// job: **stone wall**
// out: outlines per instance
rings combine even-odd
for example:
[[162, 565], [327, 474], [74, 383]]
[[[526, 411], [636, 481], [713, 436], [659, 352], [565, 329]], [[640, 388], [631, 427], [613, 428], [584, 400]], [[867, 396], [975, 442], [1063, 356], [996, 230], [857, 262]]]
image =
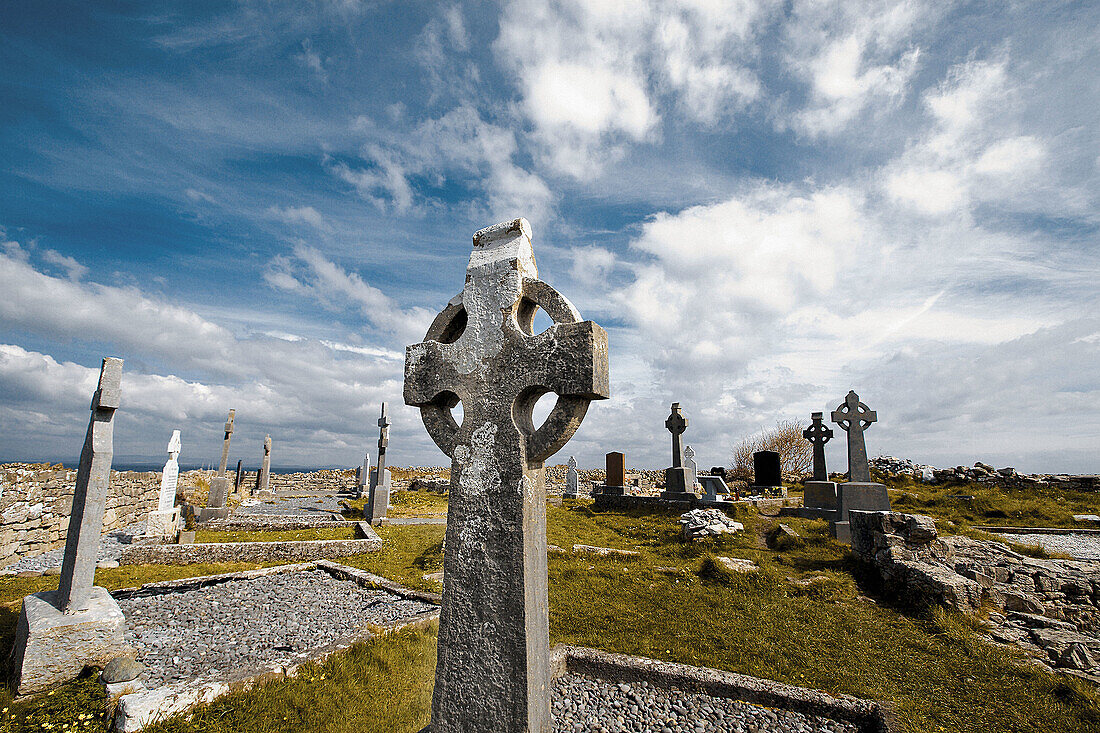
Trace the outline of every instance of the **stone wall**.
[[[45, 464], [0, 464], [0, 569], [26, 556], [32, 556], [64, 545], [75, 485], [76, 470]], [[104, 520], [104, 531], [114, 530], [144, 519], [148, 512], [157, 507], [160, 479], [160, 472], [122, 472], [112, 471]]]
[[985, 604], [997, 609], [988, 613], [991, 641], [1017, 646], [1033, 654], [1042, 664], [1100, 682], [1100, 562], [1063, 559], [1038, 559], [1021, 555], [1000, 542], [977, 540], [962, 536], [939, 537], [931, 517], [890, 512], [850, 512], [852, 552], [880, 575], [888, 592], [909, 603], [941, 603], [965, 613], [982, 615]]
[[1014, 467], [996, 468], [980, 461], [971, 466], [959, 466], [941, 469], [936, 467], [890, 456], [879, 456], [868, 461], [871, 470], [889, 477], [908, 476], [925, 483], [938, 484], [949, 482], [971, 482], [1016, 488], [1058, 487], [1066, 490], [1100, 491], [1100, 475], [1036, 474], [1018, 473]]

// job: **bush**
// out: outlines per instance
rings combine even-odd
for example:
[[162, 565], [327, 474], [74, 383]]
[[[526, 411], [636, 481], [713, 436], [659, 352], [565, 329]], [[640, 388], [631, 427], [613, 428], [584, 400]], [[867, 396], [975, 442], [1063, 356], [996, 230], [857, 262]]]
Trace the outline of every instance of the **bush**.
[[751, 480], [753, 476], [753, 453], [764, 450], [779, 452], [781, 469], [785, 475], [802, 476], [810, 471], [812, 464], [812, 444], [802, 436], [806, 425], [799, 420], [784, 420], [777, 422], [774, 428], [764, 430], [743, 440], [732, 448], [731, 476], [735, 479]]

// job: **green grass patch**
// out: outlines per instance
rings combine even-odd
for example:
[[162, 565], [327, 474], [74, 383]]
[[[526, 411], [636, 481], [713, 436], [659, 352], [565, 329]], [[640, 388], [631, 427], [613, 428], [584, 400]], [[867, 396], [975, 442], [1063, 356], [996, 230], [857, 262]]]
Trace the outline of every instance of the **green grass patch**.
[[297, 530], [230, 531], [196, 530], [195, 543], [260, 542], [310, 541], [323, 540], [347, 540], [354, 539], [354, 531], [352, 527], [344, 528], [309, 528]]
[[[398, 490], [390, 493], [390, 506], [386, 516], [395, 518], [433, 516], [445, 515], [447, 511], [447, 497], [436, 493], [415, 491]], [[361, 519], [367, 499], [363, 498], [346, 502], [349, 508], [343, 511], [343, 515], [350, 519]]]
[[53, 691], [15, 702], [7, 688], [0, 691], [0, 733], [85, 733], [107, 733], [109, 720], [106, 710], [107, 699], [104, 690], [95, 680], [95, 675], [89, 675]]
[[[636, 550], [641, 556], [627, 559], [554, 552], [549, 558], [551, 640], [738, 672], [816, 689], [885, 701], [894, 707], [903, 731], [1030, 731], [1034, 733], [1073, 733], [1100, 730], [1100, 696], [1086, 683], [1040, 671], [1027, 664], [1020, 655], [983, 642], [980, 621], [938, 609], [905, 612], [871, 601], [848, 549], [829, 538], [825, 521], [783, 518], [801, 537], [772, 551], [763, 540], [776, 520], [742, 508], [737, 517], [747, 529], [734, 537], [690, 543], [680, 542], [676, 513], [593, 512], [587, 503], [548, 506], [548, 540], [566, 550], [576, 543]], [[302, 676], [233, 694], [195, 712], [151, 728], [155, 733], [286, 731], [418, 731], [428, 720], [434, 660], [434, 632], [411, 631], [368, 641], [319, 665], [308, 665]], [[422, 576], [442, 569], [443, 525], [379, 527], [385, 542], [382, 552], [341, 560], [412, 587], [438, 591], [439, 586]], [[131, 568], [98, 571], [97, 581], [110, 587], [239, 569], [240, 565]], [[715, 560], [718, 555], [750, 558], [761, 566], [757, 573], [732, 573]], [[56, 578], [2, 579], [0, 593], [15, 594], [17, 585], [56, 584]], [[75, 709], [96, 711], [103, 701], [85, 696]], [[79, 695], [80, 681], [58, 694]]]
[[[1074, 527], [1073, 514], [1100, 513], [1100, 492], [1092, 492], [1063, 487], [1054, 484], [1032, 487], [1007, 487], [990, 484], [951, 482], [941, 485], [926, 485], [907, 477], [883, 478], [887, 487], [898, 490], [890, 493], [892, 506], [895, 511], [924, 514], [952, 523], [957, 529], [973, 525], [1041, 527]], [[971, 496], [974, 498], [953, 498], [960, 496]], [[941, 530], [952, 527], [946, 524]]]

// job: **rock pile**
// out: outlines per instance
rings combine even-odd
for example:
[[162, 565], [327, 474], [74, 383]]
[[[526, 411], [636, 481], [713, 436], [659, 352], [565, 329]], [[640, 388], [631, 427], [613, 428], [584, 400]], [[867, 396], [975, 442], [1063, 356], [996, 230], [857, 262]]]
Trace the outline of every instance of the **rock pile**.
[[1082, 490], [1100, 490], [1100, 476], [1090, 475], [1046, 474], [1021, 474], [1012, 467], [996, 468], [979, 460], [972, 467], [963, 466], [941, 469], [925, 464], [919, 464], [908, 459], [901, 459], [890, 456], [879, 456], [869, 461], [869, 468], [889, 477], [908, 476], [925, 483], [940, 484], [950, 481], [985, 483], [1016, 487], [1034, 487], [1052, 484]]
[[731, 519], [718, 509], [694, 509], [681, 515], [679, 521], [682, 526], [682, 537], [685, 541], [718, 536], [728, 533], [736, 533], [745, 529], [742, 524]]
[[909, 603], [942, 603], [965, 613], [976, 613], [986, 601], [1000, 610], [988, 616], [994, 626], [989, 638], [1002, 643], [1011, 643], [1034, 654], [1043, 664], [1100, 682], [1100, 562], [1080, 560], [1036, 559], [1016, 553], [1000, 542], [975, 540], [960, 536], [939, 538], [931, 517], [888, 512], [851, 512], [852, 553], [875, 568], [888, 590]]

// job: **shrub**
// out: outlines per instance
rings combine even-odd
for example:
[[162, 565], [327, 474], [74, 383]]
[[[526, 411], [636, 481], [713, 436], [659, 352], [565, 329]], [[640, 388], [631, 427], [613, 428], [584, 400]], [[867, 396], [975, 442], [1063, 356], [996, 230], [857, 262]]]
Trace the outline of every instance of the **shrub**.
[[779, 452], [782, 473], [798, 476], [808, 473], [812, 465], [812, 445], [802, 436], [805, 424], [797, 420], [777, 421], [775, 428], [765, 429], [754, 435], [744, 439], [732, 448], [731, 476], [736, 479], [749, 480], [753, 477], [753, 453], [764, 450]]

